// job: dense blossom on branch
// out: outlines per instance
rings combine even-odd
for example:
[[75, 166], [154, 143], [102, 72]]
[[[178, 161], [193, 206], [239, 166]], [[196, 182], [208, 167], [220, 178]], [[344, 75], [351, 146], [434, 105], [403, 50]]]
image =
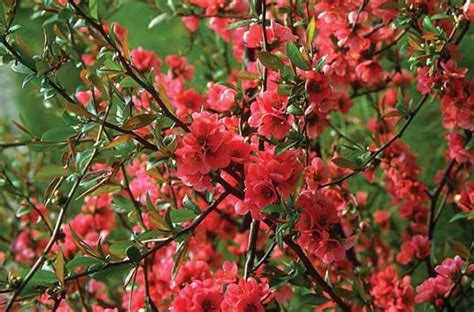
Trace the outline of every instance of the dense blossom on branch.
[[[469, 47], [473, 39], [474, 3], [456, 1], [314, 0], [200, 0], [135, 3], [119, 1], [10, 1], [0, 3], [0, 61], [25, 77], [21, 85], [40, 97], [25, 95], [34, 107], [46, 107], [41, 132], [26, 117], [0, 124], [0, 225], [5, 229], [0, 235], [0, 306], [3, 310], [102, 311], [356, 311], [412, 311], [416, 309], [463, 310], [472, 309], [474, 189], [473, 172], [474, 90]], [[150, 12], [156, 15], [144, 31], [140, 25]]]

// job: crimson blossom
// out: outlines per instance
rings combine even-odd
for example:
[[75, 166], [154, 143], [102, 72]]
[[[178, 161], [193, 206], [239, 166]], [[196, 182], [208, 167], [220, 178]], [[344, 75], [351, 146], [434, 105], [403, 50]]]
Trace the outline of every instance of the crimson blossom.
[[22, 75], [21, 115], [17, 120], [0, 115], [0, 309], [7, 311], [172, 311], [176, 312], [325, 311], [466, 311], [472, 308], [474, 268], [474, 184], [473, 175], [474, 87], [472, 51], [474, 8], [472, 1], [408, 0], [193, 0], [181, 1], [11, 0], [0, 3], [0, 63]]

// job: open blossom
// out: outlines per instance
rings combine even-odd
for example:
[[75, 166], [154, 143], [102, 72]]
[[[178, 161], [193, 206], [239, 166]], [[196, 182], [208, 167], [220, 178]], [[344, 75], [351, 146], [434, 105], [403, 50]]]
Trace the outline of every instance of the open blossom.
[[228, 285], [224, 296], [224, 300], [221, 305], [222, 312], [246, 312], [248, 311], [261, 312], [265, 311], [262, 301], [269, 292], [269, 286], [265, 283], [259, 283], [253, 278], [246, 279], [248, 280], [241, 279], [236, 283]]
[[194, 32], [198, 30], [199, 29], [200, 19], [199, 17], [193, 16], [186, 16], [182, 18], [182, 20], [185, 26], [189, 31]]
[[385, 311], [397, 311], [401, 312], [406, 311], [414, 311], [414, 291], [410, 284], [410, 277], [406, 276], [400, 279], [394, 266], [392, 265], [383, 270], [375, 273], [370, 277], [371, 290], [370, 293], [374, 301], [376, 307]]
[[179, 147], [176, 151], [178, 171], [178, 175], [208, 174], [212, 170], [227, 167], [230, 163], [230, 143], [232, 136], [225, 128], [225, 126], [218, 120], [217, 116], [207, 112], [193, 114], [193, 121], [190, 129], [190, 133], [186, 134], [179, 143]]
[[203, 106], [204, 98], [197, 92], [193, 89], [189, 89], [183, 92], [182, 92], [176, 96], [174, 100], [174, 104], [176, 108], [176, 113], [178, 117], [182, 120], [188, 120], [186, 119], [194, 113], [200, 112]]
[[414, 259], [423, 260], [431, 254], [431, 249], [430, 242], [428, 238], [421, 235], [414, 235], [410, 241], [406, 241], [402, 244], [400, 253], [397, 256], [397, 261], [402, 264], [407, 264]]
[[430, 278], [425, 281], [420, 285], [416, 287], [416, 291], [415, 302], [418, 303], [426, 302], [430, 302], [434, 303], [436, 307], [441, 308], [444, 304], [444, 300], [451, 290], [454, 284], [451, 279], [441, 276], [437, 276], [434, 278]]
[[209, 312], [213, 311], [217, 312], [220, 311], [220, 306], [223, 300], [223, 295], [221, 292], [219, 285], [210, 280], [201, 281], [197, 280], [187, 285], [180, 290], [172, 305], [172, 311], [177, 312], [185, 312], [190, 311], [194, 312], [209, 311]]
[[461, 194], [461, 196], [457, 204], [461, 209], [461, 210], [465, 212], [470, 213], [474, 210], [474, 181], [470, 181], [466, 183], [466, 188]]
[[275, 203], [279, 197], [288, 198], [293, 191], [297, 180], [302, 172], [302, 166], [298, 159], [298, 154], [294, 151], [287, 151], [278, 155], [268, 152], [258, 152], [258, 156], [254, 157], [252, 162], [246, 166], [246, 175], [245, 183], [246, 189], [244, 202], [237, 207], [238, 214], [245, 214], [250, 210], [254, 218], [261, 219], [260, 210], [266, 206]]
[[255, 102], [251, 106], [251, 116], [249, 119], [250, 126], [258, 128], [258, 133], [263, 136], [272, 136], [277, 139], [282, 139], [285, 137], [289, 130], [293, 121], [293, 115], [288, 116], [286, 113], [287, 102], [287, 98], [282, 96], [278, 95], [276, 91], [265, 91], [262, 95], [258, 96]]
[[305, 180], [309, 188], [316, 189], [319, 185], [329, 181], [330, 171], [328, 167], [320, 157], [316, 157], [311, 160], [311, 165], [305, 168]]
[[[276, 47], [282, 45], [289, 41], [295, 41], [299, 38], [291, 33], [291, 29], [287, 27], [275, 22], [272, 19], [270, 26], [266, 26], [266, 33], [267, 41], [271, 47]], [[263, 35], [262, 28], [260, 24], [252, 24], [249, 29], [244, 35], [244, 40], [246, 44], [249, 48], [260, 48], [263, 44]]]
[[207, 104], [208, 108], [218, 112], [225, 112], [230, 110], [234, 103], [235, 99], [236, 91], [228, 87], [219, 84], [209, 83], [209, 89], [207, 99]]
[[184, 56], [178, 55], [169, 55], [165, 57], [165, 62], [168, 67], [168, 74], [171, 78], [176, 79], [176, 78], [186, 80], [192, 80], [195, 70], [193, 66], [189, 64], [187, 60]]
[[153, 68], [153, 69], [158, 70], [161, 64], [161, 61], [155, 53], [156, 52], [146, 50], [141, 47], [132, 50], [130, 54], [131, 56], [132, 62], [136, 69], [142, 72], [145, 72]]
[[385, 74], [381, 65], [374, 61], [370, 60], [362, 62], [358, 65], [355, 70], [357, 75], [361, 81], [369, 86], [376, 85], [382, 83], [385, 79]]
[[[414, 300], [418, 303], [425, 302], [432, 302], [436, 307], [441, 308], [444, 304], [445, 299], [453, 292], [453, 288], [464, 265], [464, 261], [458, 255], [453, 258], [447, 258], [440, 264], [435, 267], [435, 272], [438, 274], [434, 277], [431, 277], [426, 280], [416, 288], [417, 295]], [[467, 269], [467, 272], [474, 272], [474, 265], [470, 264]]]
[[327, 264], [337, 261], [341, 261], [345, 259], [346, 255], [346, 250], [352, 247], [355, 241], [355, 237], [344, 239], [333, 236], [330, 232], [332, 227], [340, 222], [335, 204], [320, 192], [315, 190], [309, 190], [301, 193], [296, 205], [302, 208], [302, 212], [295, 228], [302, 233], [298, 239], [298, 243], [310, 253], [319, 258]]

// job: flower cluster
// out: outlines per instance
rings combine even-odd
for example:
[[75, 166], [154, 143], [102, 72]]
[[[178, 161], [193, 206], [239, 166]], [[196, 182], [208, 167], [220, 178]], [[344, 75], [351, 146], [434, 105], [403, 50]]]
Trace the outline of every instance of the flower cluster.
[[[114, 311], [288, 311], [338, 309], [342, 311], [416, 311], [421, 304], [442, 308], [469, 309], [474, 267], [470, 236], [463, 233], [472, 230], [474, 199], [473, 163], [474, 83], [461, 41], [472, 38], [468, 25], [474, 20], [474, 4], [446, 1], [342, 0], [198, 0], [138, 3], [137, 10], [150, 5], [150, 12], [159, 12], [146, 29], [146, 42], [140, 42], [137, 29], [120, 26], [130, 24], [116, 13], [135, 3], [85, 1], [23, 1], [21, 9], [41, 19], [45, 42], [32, 42], [33, 51], [16, 34], [18, 0], [9, 0], [0, 5], [1, 64], [11, 62], [14, 70], [25, 74], [24, 86], [32, 81], [52, 115], [64, 120], [42, 134], [24, 118], [14, 124], [23, 136], [14, 140], [0, 121], [2, 159], [0, 167], [0, 226], [8, 228], [0, 236], [0, 308], [11, 311], [25, 298], [25, 309]], [[171, 45], [155, 52], [152, 48], [157, 43]], [[108, 24], [108, 15], [120, 21]], [[159, 40], [152, 34], [159, 27]]]

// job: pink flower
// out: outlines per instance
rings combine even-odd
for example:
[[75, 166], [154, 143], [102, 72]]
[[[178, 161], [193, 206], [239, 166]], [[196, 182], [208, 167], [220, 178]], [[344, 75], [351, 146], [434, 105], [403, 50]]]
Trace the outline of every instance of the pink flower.
[[169, 55], [165, 57], [165, 61], [169, 68], [168, 75], [174, 79], [178, 78], [184, 80], [192, 80], [195, 70], [193, 66], [189, 65], [187, 60], [184, 56], [176, 55]]
[[329, 81], [327, 77], [315, 71], [313, 71], [307, 74], [307, 79], [305, 87], [308, 94], [311, 102], [316, 105], [320, 104], [332, 94], [332, 90], [329, 84]]
[[319, 185], [329, 181], [330, 173], [329, 169], [323, 160], [318, 157], [314, 157], [311, 162], [311, 165], [305, 168], [305, 180], [309, 188], [316, 189]]
[[435, 76], [430, 76], [429, 71], [429, 67], [421, 67], [417, 69], [418, 90], [419, 91], [424, 95], [428, 94], [432, 91], [432, 87], [435, 82], [437, 82], [438, 78], [434, 75]]
[[385, 79], [385, 74], [382, 67], [376, 62], [372, 60], [368, 60], [361, 63], [356, 67], [355, 71], [357, 75], [361, 81], [369, 86], [373, 86], [382, 83]]
[[434, 303], [436, 307], [441, 308], [444, 304], [444, 300], [451, 290], [454, 284], [453, 284], [452, 280], [443, 276], [437, 276], [434, 278], [430, 278], [426, 280], [420, 285], [416, 287], [416, 291], [415, 302], [418, 303], [426, 302], [430, 302]]
[[119, 40], [123, 43], [126, 41], [128, 34], [127, 30], [119, 25], [118, 23], [113, 23], [112, 26], [112, 28], [115, 34]]
[[[267, 26], [266, 29], [267, 40], [270, 46], [274, 48], [278, 46], [282, 45], [289, 41], [295, 41], [299, 38], [291, 33], [291, 29], [287, 27], [275, 22], [272, 19], [270, 26]], [[258, 48], [262, 46], [263, 42], [263, 35], [262, 26], [259, 24], [253, 24], [249, 29], [244, 35], [244, 40], [248, 48]]]
[[182, 18], [182, 21], [187, 29], [192, 32], [194, 32], [198, 30], [199, 28], [200, 18], [195, 16], [186, 16]]
[[203, 106], [204, 98], [198, 93], [193, 89], [189, 89], [177, 95], [174, 100], [174, 104], [176, 108], [177, 115], [181, 120], [185, 120], [189, 117], [194, 113], [200, 112]]
[[402, 244], [400, 253], [397, 256], [397, 261], [402, 264], [407, 264], [415, 258], [419, 260], [423, 260], [428, 257], [431, 253], [431, 248], [429, 239], [427, 237], [420, 235], [414, 235], [410, 241], [406, 241]]
[[158, 70], [161, 65], [161, 61], [160, 60], [155, 53], [156, 52], [146, 50], [141, 47], [132, 50], [130, 55], [131, 55], [132, 62], [136, 69], [142, 72], [145, 72], [151, 69]]
[[228, 285], [221, 306], [222, 312], [246, 312], [250, 311], [259, 312], [264, 312], [265, 310], [261, 302], [264, 297], [269, 293], [269, 285], [265, 283], [258, 283], [253, 277], [246, 280], [240, 279], [238, 283]]
[[202, 175], [208, 175], [209, 171], [227, 167], [230, 163], [231, 157], [230, 153], [231, 149], [230, 146], [232, 135], [226, 130], [224, 125], [218, 121], [217, 116], [207, 112], [193, 114], [193, 122], [190, 127], [190, 132], [185, 135], [179, 140], [178, 147], [176, 151], [178, 172], [178, 176], [191, 184], [197, 183], [203, 178]]
[[460, 256], [456, 255], [454, 259], [448, 258], [444, 259], [443, 262], [439, 265], [435, 267], [435, 270], [438, 275], [449, 278], [453, 279], [457, 274], [461, 272], [462, 267], [464, 263]]
[[279, 96], [276, 91], [265, 91], [262, 95], [258, 96], [255, 102], [251, 106], [252, 115], [249, 119], [249, 125], [258, 128], [258, 133], [263, 136], [272, 136], [277, 139], [283, 139], [288, 132], [293, 121], [293, 115], [287, 116], [286, 111], [287, 101], [286, 97]]
[[401, 280], [392, 264], [382, 271], [373, 274], [370, 278], [370, 283], [372, 287], [370, 293], [374, 301], [376, 307], [385, 311], [414, 311], [414, 291], [410, 284], [410, 277], [406, 276]]
[[465, 212], [470, 213], [474, 210], [474, 181], [468, 181], [466, 184], [466, 189], [461, 193], [461, 197], [457, 203], [461, 210]]
[[229, 111], [235, 102], [236, 91], [232, 89], [222, 85], [218, 84], [210, 83], [208, 87], [209, 87], [208, 95], [207, 100], [207, 104], [208, 108], [218, 112], [224, 112]]
[[196, 312], [202, 312], [207, 311], [211, 312], [215, 311], [216, 312], [220, 311], [220, 306], [223, 300], [223, 294], [221, 293], [219, 285], [214, 284], [211, 280], [200, 281], [194, 281], [182, 288], [177, 295], [172, 304], [173, 310], [175, 312], [185, 312], [189, 311]]

